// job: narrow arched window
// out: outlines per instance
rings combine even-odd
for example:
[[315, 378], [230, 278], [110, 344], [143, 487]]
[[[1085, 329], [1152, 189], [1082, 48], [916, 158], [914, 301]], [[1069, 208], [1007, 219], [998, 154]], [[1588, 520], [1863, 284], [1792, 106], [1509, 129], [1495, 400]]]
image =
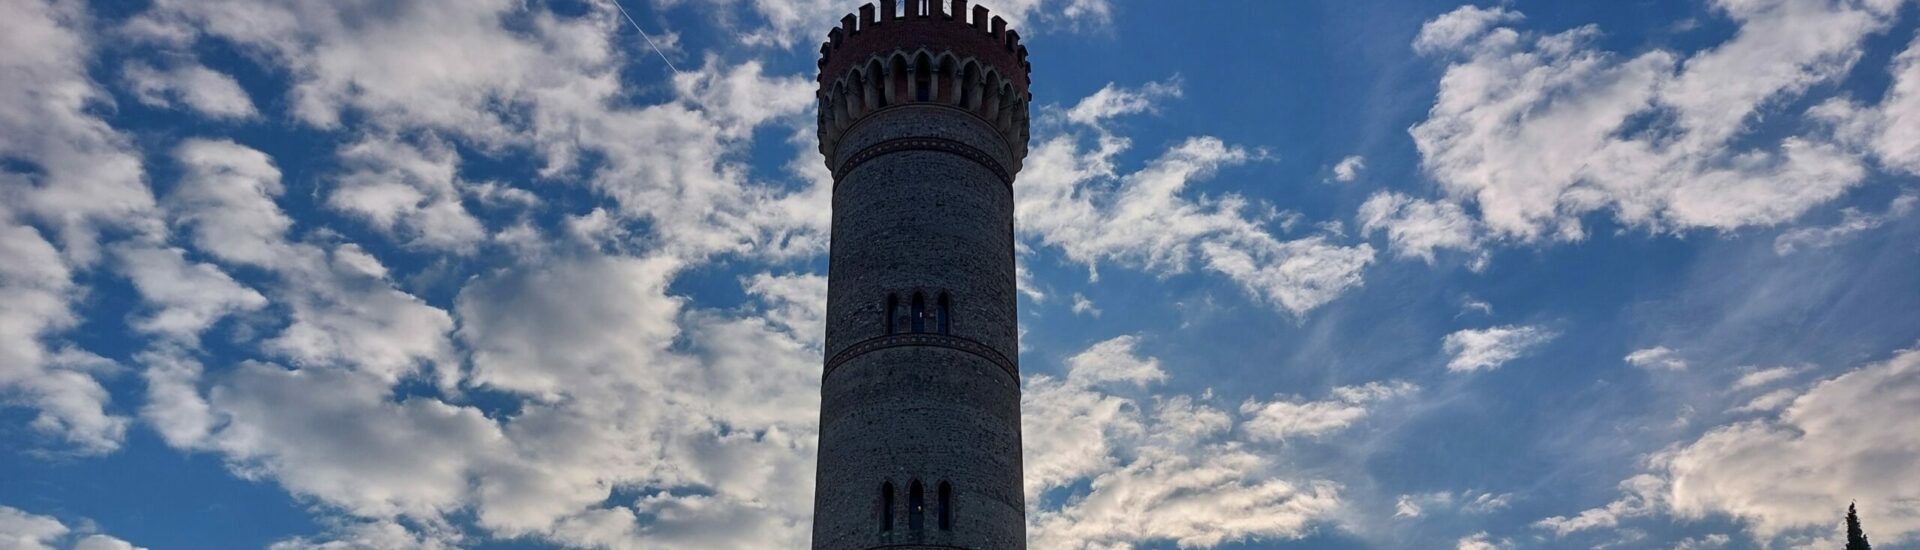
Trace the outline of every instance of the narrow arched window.
[[920, 102], [932, 101], [932, 60], [923, 55], [915, 61], [914, 76], [914, 100]]
[[898, 311], [898, 296], [895, 294], [889, 294], [887, 298], [884, 321], [886, 335], [893, 335], [896, 331]]
[[942, 481], [938, 487], [938, 525], [941, 530], [946, 531], [952, 530], [952, 490], [949, 482]]
[[880, 531], [889, 531], [893, 528], [894, 508], [894, 486], [890, 482], [884, 482], [881, 487], [880, 512]]
[[911, 330], [915, 333], [922, 333], [926, 331], [925, 320], [927, 314], [925, 300], [923, 294], [916, 292], [912, 298], [911, 309]]
[[925, 499], [923, 487], [920, 481], [916, 480], [911, 483], [908, 496], [909, 528], [916, 531], [924, 529]]
[[937, 329], [940, 334], [947, 335], [951, 333], [951, 299], [947, 293], [942, 292], [939, 297], [937, 307]]

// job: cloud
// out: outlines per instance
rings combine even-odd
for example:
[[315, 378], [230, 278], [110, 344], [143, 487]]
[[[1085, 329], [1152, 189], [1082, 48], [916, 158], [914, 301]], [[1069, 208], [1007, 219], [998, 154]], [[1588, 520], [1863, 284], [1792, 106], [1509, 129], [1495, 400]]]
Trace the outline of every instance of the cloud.
[[[1888, 481], [1920, 478], [1920, 427], [1907, 412], [1920, 407], [1920, 352], [1907, 349], [1884, 361], [1870, 363], [1821, 382], [1803, 392], [1791, 394], [1778, 414], [1732, 422], [1656, 453], [1648, 460], [1649, 472], [1622, 482], [1622, 497], [1605, 506], [1587, 510], [1573, 517], [1550, 517], [1536, 524], [1561, 536], [1584, 530], [1616, 527], [1625, 520], [1659, 513], [1690, 521], [1711, 517], [1730, 517], [1740, 522], [1760, 542], [1828, 534], [1849, 502], [1859, 501], [1863, 522], [1872, 527], [1877, 538], [1892, 542], [1914, 540], [1920, 529], [1909, 503], [1920, 501], [1920, 494], [1909, 484]], [[1764, 405], [1754, 410], [1773, 409], [1777, 405]]]
[[1454, 332], [1444, 339], [1443, 349], [1452, 356], [1446, 367], [1451, 372], [1471, 372], [1494, 369], [1525, 354], [1557, 337], [1556, 332], [1537, 326], [1504, 325], [1482, 329], [1467, 329]]
[[1076, 315], [1086, 315], [1098, 318], [1102, 312], [1090, 299], [1081, 294], [1076, 292], [1072, 297], [1073, 301], [1071, 309]]
[[1785, 222], [1861, 183], [1867, 171], [1853, 150], [1819, 135], [1795, 135], [1747, 146], [1748, 123], [1820, 84], [1843, 76], [1858, 57], [1861, 40], [1890, 26], [1894, 10], [1889, 2], [1795, 0], [1775, 2], [1716, 2], [1714, 8], [1740, 26], [1729, 40], [1689, 56], [1658, 49], [1627, 58], [1593, 47], [1598, 30], [1590, 26], [1545, 36], [1496, 26], [1519, 17], [1502, 9], [1463, 8], [1429, 22], [1414, 45], [1422, 53], [1451, 59], [1429, 118], [1411, 129], [1424, 166], [1453, 201], [1473, 203], [1492, 236], [1528, 241], [1583, 238], [1582, 216], [1605, 209], [1624, 225], [1676, 231], [1697, 228], [1724, 230]]
[[1510, 546], [1509, 541], [1492, 539], [1487, 532], [1480, 532], [1457, 540], [1455, 548], [1459, 550], [1499, 550]]
[[461, 203], [462, 190], [478, 186], [458, 178], [459, 158], [451, 146], [437, 139], [406, 140], [389, 137], [364, 136], [359, 141], [342, 146], [338, 153], [342, 170], [326, 200], [329, 206], [365, 221], [395, 240], [413, 247], [468, 252], [487, 235], [486, 229]]
[[1661, 454], [1653, 460], [1657, 470], [1670, 479], [1672, 511], [1683, 519], [1723, 514], [1742, 520], [1758, 538], [1768, 538], [1794, 529], [1828, 528], [1848, 501], [1860, 501], [1863, 522], [1874, 527], [1876, 535], [1888, 541], [1910, 540], [1920, 533], [1920, 523], [1905, 503], [1920, 501], [1920, 489], [1887, 480], [1920, 479], [1920, 427], [1907, 412], [1920, 406], [1920, 351], [1909, 350], [1819, 383], [1790, 402], [1779, 416], [1725, 425]]
[[1657, 476], [1641, 474], [1620, 483], [1622, 497], [1604, 506], [1583, 511], [1575, 516], [1555, 516], [1536, 521], [1535, 527], [1553, 532], [1556, 536], [1564, 537], [1577, 532], [1618, 526], [1623, 519], [1642, 517], [1654, 514], [1665, 500], [1669, 482]]
[[1370, 245], [1342, 246], [1322, 235], [1282, 241], [1264, 226], [1279, 215], [1270, 206], [1258, 205], [1238, 195], [1186, 197], [1186, 187], [1225, 168], [1253, 161], [1260, 154], [1208, 137], [1193, 137], [1173, 146], [1138, 171], [1119, 175], [1112, 160], [1131, 146], [1128, 140], [1105, 129], [1106, 117], [1145, 110], [1153, 97], [1168, 97], [1173, 82], [1146, 86], [1143, 91], [1118, 89], [1110, 85], [1067, 111], [1077, 112], [1094, 133], [1094, 148], [1083, 150], [1083, 140], [1071, 131], [1043, 140], [1031, 153], [1020, 177], [1024, 192], [1017, 197], [1016, 214], [1020, 235], [1063, 250], [1069, 259], [1095, 268], [1102, 260], [1164, 274], [1183, 273], [1196, 262], [1235, 281], [1247, 292], [1296, 315], [1318, 308], [1361, 283], [1361, 272], [1374, 258]]
[[122, 77], [140, 103], [163, 108], [173, 108], [178, 104], [209, 118], [243, 120], [257, 117], [258, 113], [249, 96], [231, 76], [196, 64], [159, 69], [138, 61], [122, 66]]
[[130, 245], [114, 248], [121, 269], [153, 311], [133, 321], [136, 329], [188, 344], [198, 343], [199, 334], [220, 319], [231, 314], [259, 310], [267, 305], [267, 299], [256, 291], [237, 282], [215, 265], [186, 260], [184, 249]]
[[1396, 499], [1394, 518], [1417, 518], [1432, 514], [1431, 509], [1446, 512], [1473, 514], [1485, 514], [1508, 508], [1515, 496], [1511, 493], [1496, 494], [1487, 492], [1463, 491], [1458, 493], [1444, 491], [1424, 494], [1402, 494]]
[[98, 375], [114, 370], [112, 362], [64, 341], [61, 334], [79, 324], [72, 305], [87, 289], [74, 282], [101, 258], [100, 234], [107, 231], [151, 238], [160, 232], [138, 153], [130, 141], [96, 115], [111, 99], [88, 75], [94, 47], [85, 6], [79, 3], [7, 0], [0, 7], [8, 16], [0, 19], [0, 160], [0, 259], [0, 341], [0, 404], [33, 410], [30, 426], [37, 432], [66, 441], [73, 453], [96, 454], [118, 449], [128, 422], [106, 410], [111, 397], [98, 381]]
[[1360, 386], [1344, 386], [1333, 389], [1334, 399], [1319, 401], [1302, 401], [1280, 400], [1265, 402], [1249, 399], [1240, 406], [1240, 412], [1248, 417], [1240, 429], [1253, 441], [1282, 441], [1295, 436], [1315, 437], [1327, 435], [1346, 428], [1370, 415], [1369, 406], [1378, 402], [1406, 396], [1418, 391], [1419, 387], [1410, 383], [1397, 381], [1389, 383], [1375, 382]]
[[1065, 112], [1067, 121], [1092, 127], [1101, 127], [1110, 119], [1154, 110], [1156, 104], [1169, 98], [1179, 98], [1183, 93], [1183, 81], [1177, 77], [1161, 82], [1150, 82], [1136, 89], [1118, 87], [1113, 83], [1109, 83], [1093, 94], [1081, 100]]
[[12, 550], [53, 550], [57, 548], [66, 548], [72, 550], [145, 550], [115, 537], [97, 533], [89, 534], [90, 528], [75, 529], [66, 525], [57, 518], [29, 513], [12, 507], [0, 505], [0, 546]]
[[609, 3], [593, 3], [585, 14], [565, 17], [523, 2], [438, 0], [387, 5], [162, 1], [126, 25], [181, 46], [204, 40], [227, 41], [291, 77], [290, 100], [293, 117], [314, 128], [334, 131], [351, 120], [363, 138], [340, 151], [349, 166], [328, 204], [370, 222], [405, 245], [463, 249], [484, 235], [458, 201], [457, 157], [441, 143], [396, 141], [389, 136], [429, 134], [489, 155], [530, 154], [540, 159], [540, 177], [582, 186], [611, 201], [619, 222], [647, 225], [652, 240], [688, 258], [731, 252], [789, 258], [824, 251], [830, 179], [809, 177], [799, 189], [753, 179], [738, 159], [751, 140], [753, 129], [774, 122], [807, 124], [814, 83], [803, 75], [766, 75], [757, 60], [727, 67], [716, 59], [674, 75], [670, 102], [636, 106], [623, 79], [622, 19]]
[[[1148, 403], [1129, 395], [1167, 377], [1158, 359], [1138, 354], [1138, 337], [1122, 336], [1099, 343], [1068, 360], [1070, 368], [1064, 380], [1044, 375], [1029, 376], [1023, 396], [1023, 427], [1030, 540], [1035, 547], [1071, 549], [1128, 549], [1153, 541], [1170, 541], [1184, 548], [1209, 548], [1233, 541], [1304, 536], [1310, 524], [1325, 520], [1340, 506], [1339, 486], [1324, 480], [1294, 482], [1278, 478], [1268, 455], [1232, 437], [1235, 420], [1229, 412], [1188, 396], [1159, 396]], [[1062, 499], [1043, 499], [1041, 494], [1084, 483], [1087, 490]]]
[[1389, 191], [1372, 194], [1359, 208], [1357, 216], [1363, 235], [1370, 235], [1377, 231], [1385, 231], [1391, 248], [1401, 258], [1419, 258], [1430, 264], [1434, 262], [1436, 251], [1446, 249], [1479, 253], [1474, 265], [1484, 265], [1487, 256], [1481, 249], [1480, 227], [1459, 204], [1445, 201], [1428, 201]]
[[1762, 369], [1749, 368], [1734, 382], [1733, 389], [1738, 390], [1762, 387], [1791, 377], [1807, 369], [1795, 367], [1774, 367]]
[[1635, 350], [1623, 358], [1629, 364], [1646, 370], [1670, 370], [1677, 371], [1686, 369], [1689, 364], [1674, 351], [1663, 346]]
[[1332, 170], [1334, 181], [1345, 183], [1355, 181], [1366, 167], [1365, 159], [1359, 155], [1352, 155], [1344, 158], [1335, 165]]
[[1920, 195], [1905, 193], [1890, 202], [1885, 212], [1880, 214], [1866, 214], [1854, 208], [1846, 208], [1841, 210], [1842, 220], [1833, 225], [1821, 227], [1800, 227], [1788, 230], [1777, 236], [1774, 242], [1774, 251], [1781, 256], [1787, 256], [1801, 250], [1826, 248], [1834, 246], [1859, 233], [1874, 229], [1905, 216], [1912, 211], [1916, 202], [1920, 202]]
[[1862, 105], [1847, 98], [1833, 98], [1811, 109], [1815, 119], [1832, 125], [1838, 137], [1848, 144], [1871, 153], [1886, 169], [1911, 174], [1920, 174], [1920, 131], [1914, 128], [1920, 124], [1920, 34], [1916, 36], [1894, 60], [1888, 70], [1893, 81], [1878, 105]]

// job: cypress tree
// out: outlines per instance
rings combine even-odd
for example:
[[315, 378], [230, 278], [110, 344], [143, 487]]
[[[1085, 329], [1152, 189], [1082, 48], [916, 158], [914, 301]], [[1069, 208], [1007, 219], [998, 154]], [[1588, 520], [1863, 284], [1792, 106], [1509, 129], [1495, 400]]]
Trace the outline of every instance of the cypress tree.
[[1844, 550], [1872, 550], [1859, 521], [1854, 505], [1850, 503], [1846, 518], [1847, 532], [1847, 544]]

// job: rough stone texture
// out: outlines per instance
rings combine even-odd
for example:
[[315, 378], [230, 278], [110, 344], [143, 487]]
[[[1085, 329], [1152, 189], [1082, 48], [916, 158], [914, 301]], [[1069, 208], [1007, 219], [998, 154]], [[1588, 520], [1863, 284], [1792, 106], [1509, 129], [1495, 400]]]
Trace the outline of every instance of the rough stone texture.
[[[1026, 548], [1021, 456], [1012, 188], [1004, 176], [1017, 173], [1025, 151], [1026, 93], [1024, 78], [1003, 104], [934, 92], [927, 102], [864, 103], [834, 94], [878, 94], [872, 87], [833, 87], [825, 74], [821, 96], [823, 152], [835, 174], [825, 355], [834, 362], [823, 377], [813, 548], [822, 550], [913, 549], [1022, 549]], [[875, 43], [890, 23], [913, 47], [942, 46], [940, 40], [977, 40], [990, 45], [995, 33], [975, 30], [962, 18], [944, 23], [961, 27], [941, 33], [904, 33], [898, 19], [868, 27], [859, 46], [862, 55], [885, 50]], [[904, 338], [914, 330], [898, 321], [909, 314], [914, 293], [923, 294], [928, 312], [935, 312], [942, 292], [951, 299], [946, 335]], [[920, 528], [912, 528], [908, 492], [915, 480], [924, 485], [924, 519]], [[943, 481], [951, 485], [950, 529], [941, 528], [938, 488]], [[884, 525], [882, 486], [894, 487], [890, 529]], [[1024, 50], [999, 60], [1016, 64], [1024, 77]], [[938, 146], [868, 149], [904, 141]], [[940, 335], [940, 322], [928, 321], [924, 332]], [[893, 319], [887, 315], [890, 294], [898, 299]]]

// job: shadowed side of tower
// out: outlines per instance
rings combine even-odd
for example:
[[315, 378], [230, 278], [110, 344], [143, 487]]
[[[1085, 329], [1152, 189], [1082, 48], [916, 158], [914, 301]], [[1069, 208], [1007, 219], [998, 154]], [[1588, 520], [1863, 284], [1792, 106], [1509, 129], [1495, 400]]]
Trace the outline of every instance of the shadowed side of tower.
[[827, 550], [942, 548], [1025, 549], [1021, 451], [1012, 184], [1026, 153], [1029, 98], [1026, 50], [1004, 20], [964, 1], [887, 0], [845, 17], [821, 49], [818, 123], [821, 151], [834, 177], [829, 296], [813, 548]]

